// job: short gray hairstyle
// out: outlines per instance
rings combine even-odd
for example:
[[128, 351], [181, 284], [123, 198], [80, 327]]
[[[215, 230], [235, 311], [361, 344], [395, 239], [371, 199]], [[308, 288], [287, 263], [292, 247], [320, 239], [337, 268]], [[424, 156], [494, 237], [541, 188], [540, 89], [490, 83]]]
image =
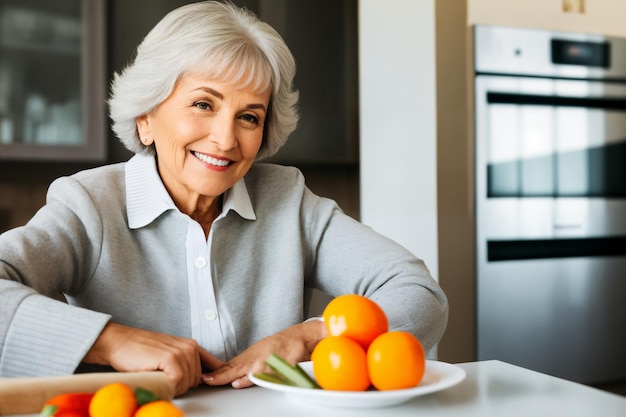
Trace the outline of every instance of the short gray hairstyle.
[[261, 159], [275, 154], [295, 129], [298, 121], [298, 91], [294, 89], [293, 82], [296, 66], [293, 56], [283, 39], [272, 27], [258, 19], [252, 12], [229, 3], [214, 1], [204, 1], [183, 6], [168, 13], [147, 35], [137, 49], [134, 60], [119, 73], [114, 74], [109, 101], [109, 114], [112, 121], [112, 130], [121, 141], [131, 152], [154, 154], [154, 147], [142, 146], [137, 130], [136, 119], [154, 110], [171, 94], [178, 80], [185, 74], [202, 74], [224, 81], [233, 82], [239, 86], [252, 88], [259, 92], [271, 87], [270, 105], [264, 128], [264, 138], [256, 159]]

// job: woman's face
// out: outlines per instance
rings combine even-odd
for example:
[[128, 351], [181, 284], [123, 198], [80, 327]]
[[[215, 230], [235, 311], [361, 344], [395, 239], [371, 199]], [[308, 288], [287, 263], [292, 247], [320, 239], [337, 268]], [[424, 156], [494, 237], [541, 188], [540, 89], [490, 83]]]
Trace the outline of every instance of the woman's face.
[[204, 201], [210, 203], [241, 179], [249, 170], [261, 146], [270, 97], [270, 90], [259, 93], [246, 88], [240, 89], [232, 85], [197, 75], [186, 75], [180, 79], [170, 96], [153, 112], [138, 118], [137, 125], [141, 140], [148, 139], [148, 144], [153, 141], [156, 148], [159, 173], [167, 189], [180, 209], [188, 214]]

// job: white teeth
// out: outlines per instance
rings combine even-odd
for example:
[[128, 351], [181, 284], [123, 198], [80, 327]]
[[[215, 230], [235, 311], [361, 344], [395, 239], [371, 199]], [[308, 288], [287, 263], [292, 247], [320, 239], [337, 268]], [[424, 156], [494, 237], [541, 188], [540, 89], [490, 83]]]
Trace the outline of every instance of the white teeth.
[[192, 153], [199, 159], [205, 162], [216, 166], [223, 167], [229, 165], [230, 162], [227, 160], [223, 160], [214, 158], [207, 155], [195, 152]]

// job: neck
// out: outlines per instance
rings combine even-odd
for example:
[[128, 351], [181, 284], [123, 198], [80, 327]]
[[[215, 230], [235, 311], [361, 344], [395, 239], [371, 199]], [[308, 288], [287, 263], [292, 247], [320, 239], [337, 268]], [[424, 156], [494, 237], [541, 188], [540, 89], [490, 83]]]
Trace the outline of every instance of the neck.
[[190, 217], [198, 222], [204, 230], [205, 236], [207, 238], [213, 222], [219, 215], [222, 210], [222, 196], [217, 197], [210, 200], [210, 201], [202, 199], [197, 200], [193, 202], [187, 201], [184, 207], [179, 205], [179, 209], [190, 216]]

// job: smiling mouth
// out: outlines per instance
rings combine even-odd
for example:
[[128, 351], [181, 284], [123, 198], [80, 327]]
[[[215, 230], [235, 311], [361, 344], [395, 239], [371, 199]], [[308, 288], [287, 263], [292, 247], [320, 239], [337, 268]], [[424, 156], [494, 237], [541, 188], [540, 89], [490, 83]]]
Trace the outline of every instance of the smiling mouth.
[[200, 153], [195, 151], [191, 151], [191, 152], [195, 157], [208, 164], [220, 167], [224, 167], [229, 166], [232, 162], [232, 161], [224, 159], [218, 159], [205, 154]]

